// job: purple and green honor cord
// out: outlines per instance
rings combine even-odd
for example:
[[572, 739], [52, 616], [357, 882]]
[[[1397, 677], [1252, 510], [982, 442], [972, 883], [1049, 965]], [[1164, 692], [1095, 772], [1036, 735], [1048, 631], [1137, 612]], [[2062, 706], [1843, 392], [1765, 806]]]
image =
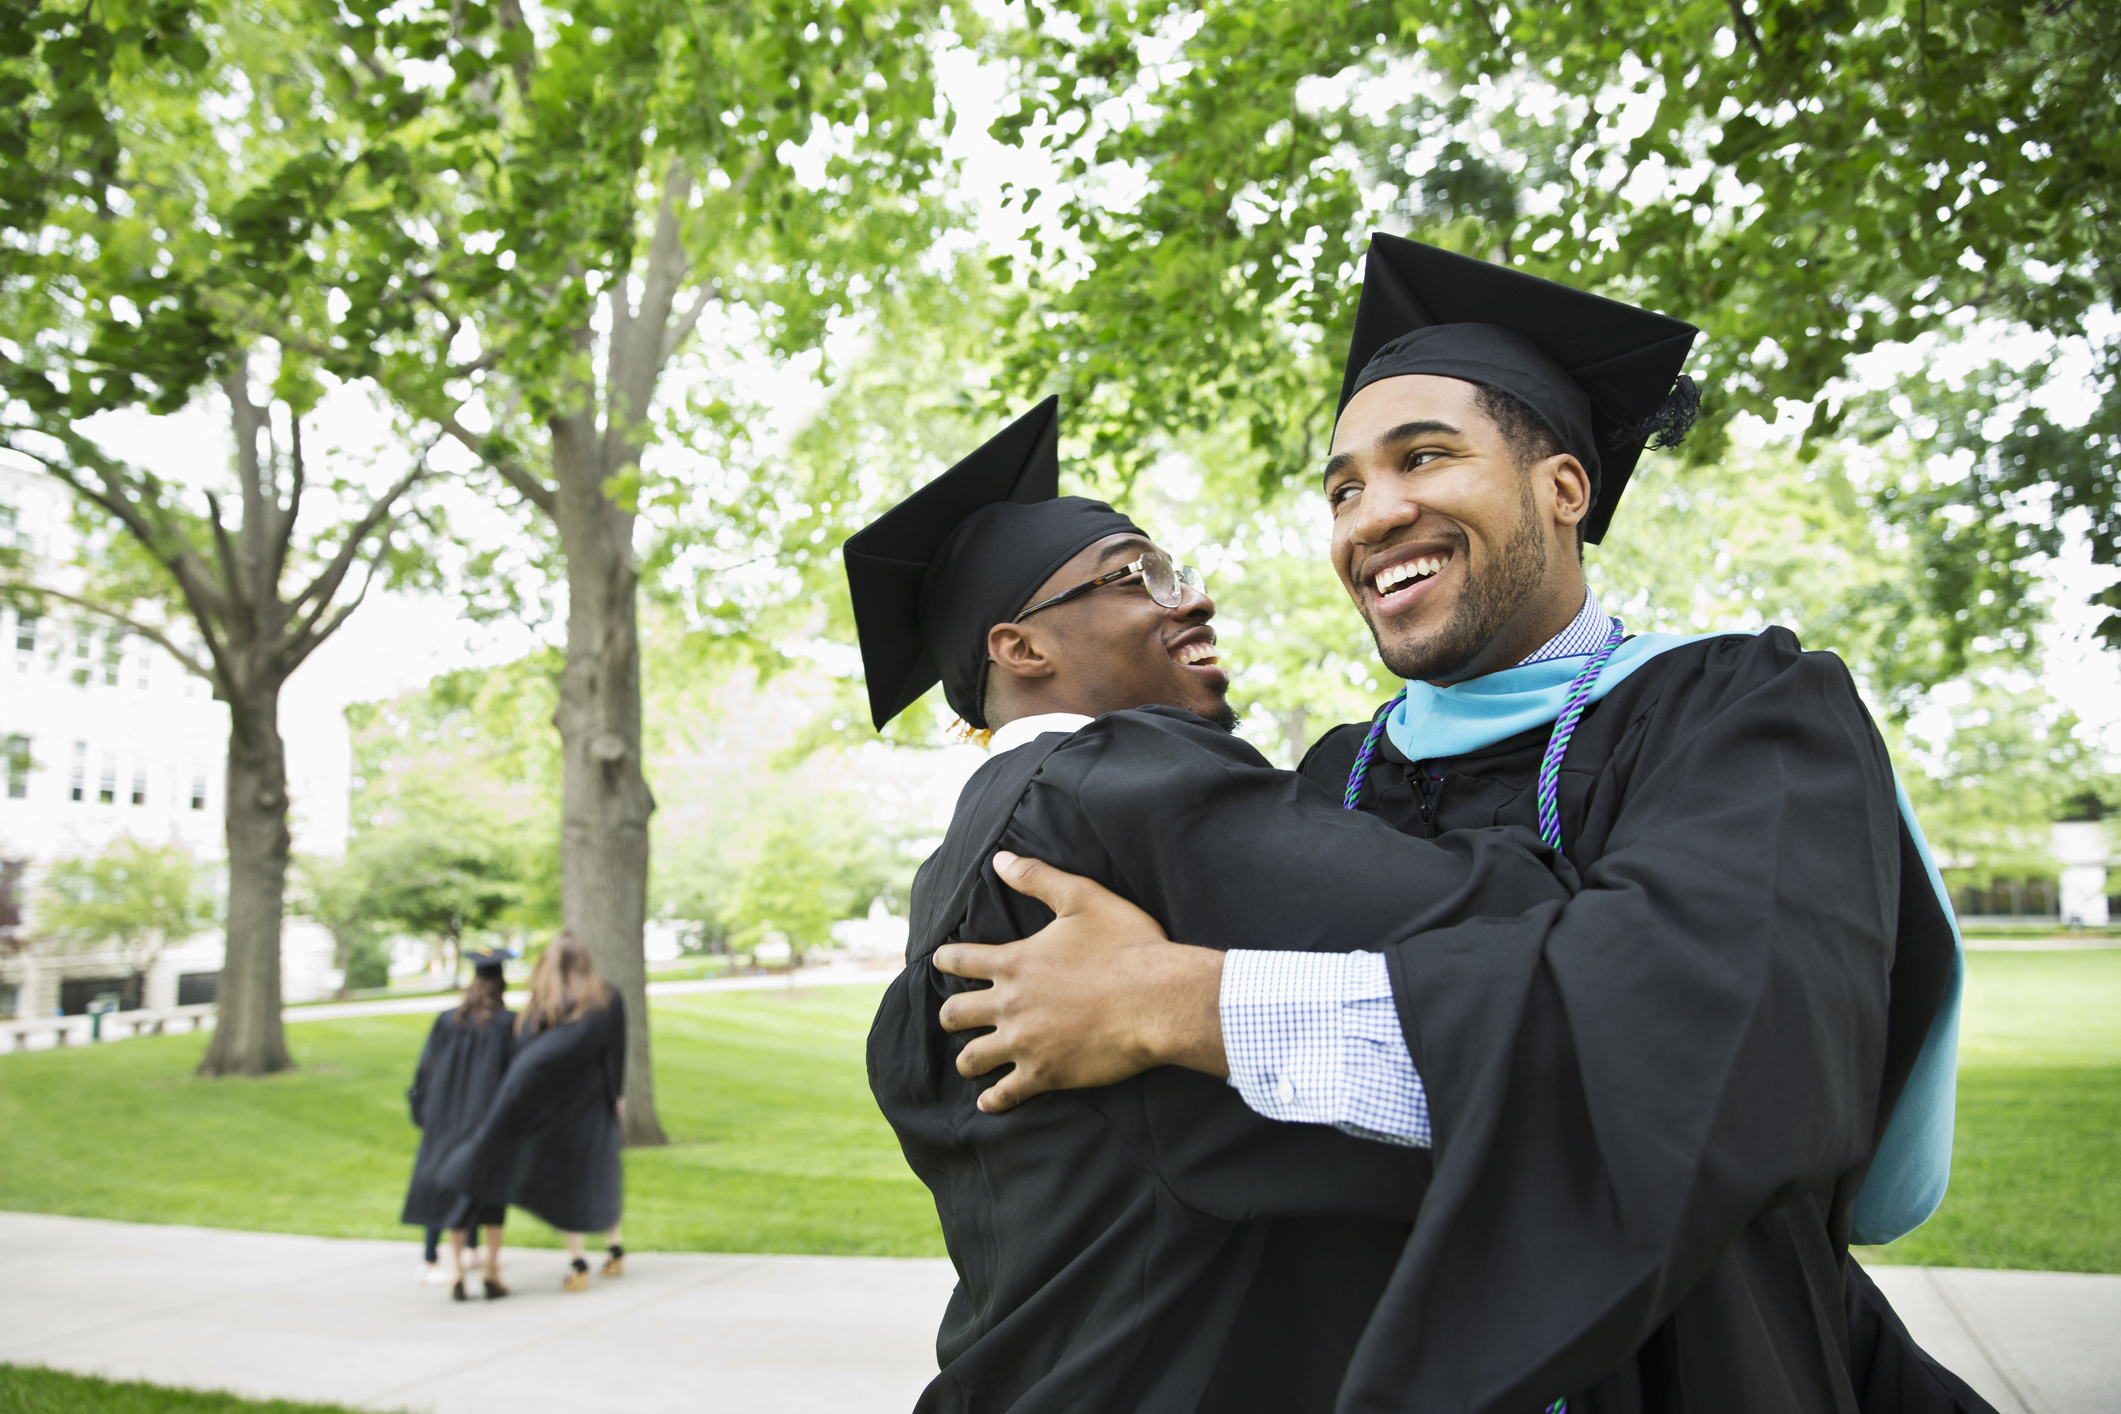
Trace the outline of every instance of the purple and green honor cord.
[[[1572, 682], [1563, 709], [1554, 726], [1537, 778], [1537, 803], [1541, 837], [1558, 854], [1562, 853], [1558, 812], [1558, 777], [1561, 761], [1599, 675], [1623, 639], [1625, 631], [1622, 622], [1615, 620], [1609, 637]], [[1358, 753], [1344, 793], [1343, 808], [1357, 809], [1361, 787], [1388, 718], [1400, 704], [1406, 693], [1404, 686], [1376, 717]], [[1544, 1414], [1567, 1414], [1567, 1401], [1564, 1397], [1550, 1404]]]

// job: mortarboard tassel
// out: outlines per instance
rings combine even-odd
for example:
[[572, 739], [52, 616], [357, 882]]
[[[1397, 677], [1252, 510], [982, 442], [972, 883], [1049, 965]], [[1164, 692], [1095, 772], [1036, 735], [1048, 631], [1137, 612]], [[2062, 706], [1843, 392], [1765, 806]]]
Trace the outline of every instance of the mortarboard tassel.
[[1655, 413], [1637, 422], [1616, 429], [1611, 439], [1611, 445], [1639, 443], [1652, 451], [1678, 447], [1698, 419], [1701, 406], [1701, 393], [1692, 377], [1682, 374], [1677, 377], [1674, 388]]

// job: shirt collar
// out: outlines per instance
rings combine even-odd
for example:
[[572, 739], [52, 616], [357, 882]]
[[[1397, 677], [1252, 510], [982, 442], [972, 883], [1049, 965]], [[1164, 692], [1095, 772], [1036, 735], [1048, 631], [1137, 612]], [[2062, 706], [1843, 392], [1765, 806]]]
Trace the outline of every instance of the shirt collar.
[[1614, 621], [1600, 606], [1594, 595], [1586, 591], [1583, 606], [1568, 626], [1516, 666], [1524, 666], [1564, 657], [1591, 655], [1603, 647], [1611, 633]]
[[1076, 713], [1057, 712], [1016, 718], [994, 731], [989, 743], [990, 751], [997, 754], [1028, 744], [1038, 736], [1049, 733], [1071, 733], [1092, 722], [1092, 717]]

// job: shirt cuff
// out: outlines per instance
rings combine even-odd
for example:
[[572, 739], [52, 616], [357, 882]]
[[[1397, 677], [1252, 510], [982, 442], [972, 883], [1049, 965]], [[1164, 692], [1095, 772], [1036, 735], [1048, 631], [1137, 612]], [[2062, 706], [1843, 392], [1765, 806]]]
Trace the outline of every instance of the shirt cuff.
[[1377, 953], [1319, 953], [1234, 950], [1226, 954], [1218, 1003], [1231, 1082], [1250, 1109], [1271, 1120], [1332, 1125], [1359, 1137], [1414, 1147], [1429, 1147], [1432, 1135], [1425, 1089], [1404, 1041], [1384, 956]]

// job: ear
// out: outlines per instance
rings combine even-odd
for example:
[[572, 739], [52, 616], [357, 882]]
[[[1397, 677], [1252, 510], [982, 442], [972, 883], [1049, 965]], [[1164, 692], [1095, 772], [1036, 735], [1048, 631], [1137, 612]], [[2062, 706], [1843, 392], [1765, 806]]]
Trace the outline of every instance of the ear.
[[1590, 513], [1594, 497], [1590, 475], [1572, 454], [1562, 453], [1539, 463], [1533, 474], [1544, 479], [1551, 488], [1554, 518], [1561, 526], [1574, 527]]
[[1020, 680], [1028, 680], [1052, 677], [1058, 668], [1052, 645], [1037, 624], [998, 624], [989, 629], [987, 648], [992, 670]]

